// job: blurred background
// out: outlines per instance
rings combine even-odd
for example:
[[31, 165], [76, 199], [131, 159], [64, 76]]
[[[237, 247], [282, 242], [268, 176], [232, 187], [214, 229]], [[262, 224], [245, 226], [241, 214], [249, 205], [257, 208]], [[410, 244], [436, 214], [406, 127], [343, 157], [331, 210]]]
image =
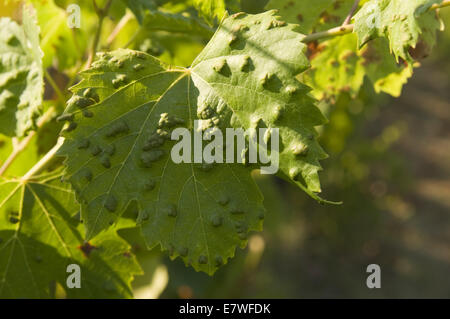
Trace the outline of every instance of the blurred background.
[[[321, 206], [300, 190], [276, 178], [254, 175], [264, 195], [267, 209], [264, 231], [252, 236], [245, 251], [238, 249], [235, 258], [212, 277], [185, 267], [180, 260], [172, 261], [157, 248], [149, 252], [133, 230], [121, 230], [120, 234], [130, 242], [145, 272], [134, 281], [135, 297], [140, 298], [431, 298], [450, 298], [450, 28], [450, 9], [440, 11], [448, 29], [438, 34], [437, 45], [430, 56], [425, 59], [404, 88], [401, 97], [395, 99], [385, 94], [375, 94], [370, 84], [364, 85], [357, 99], [353, 100], [344, 94], [333, 104], [321, 103], [321, 108], [331, 122], [319, 129], [321, 133], [320, 141], [330, 158], [322, 162], [324, 169], [321, 175], [323, 195], [327, 199], [344, 201], [342, 206]], [[45, 67], [63, 90], [76, 79], [87, 44], [83, 36], [91, 34], [96, 22], [95, 14], [83, 11], [86, 28], [78, 33], [78, 43], [68, 40], [72, 35], [57, 32], [59, 23], [65, 23], [65, 15], [55, 5], [39, 9]], [[202, 49], [206, 39], [193, 40], [185, 36], [153, 32], [151, 36], [143, 30], [136, 32], [137, 22], [131, 21], [115, 39], [105, 39], [106, 50], [125, 46], [146, 51], [172, 64], [187, 66]], [[381, 289], [368, 289], [366, 285], [366, 267], [373, 263], [381, 266]], [[54, 144], [52, 140], [61, 127], [49, 126], [47, 136], [44, 130], [38, 146], [41, 154]], [[268, 1], [242, 0], [242, 10], [249, 12], [257, 12]], [[106, 21], [106, 36], [110, 36], [122, 13], [118, 8], [117, 18]], [[64, 109], [64, 104], [51, 89], [46, 89], [46, 98]], [[2, 4], [1, 15], [15, 15], [15, 6]], [[58, 50], [58, 46], [74, 46], [73, 50]]]

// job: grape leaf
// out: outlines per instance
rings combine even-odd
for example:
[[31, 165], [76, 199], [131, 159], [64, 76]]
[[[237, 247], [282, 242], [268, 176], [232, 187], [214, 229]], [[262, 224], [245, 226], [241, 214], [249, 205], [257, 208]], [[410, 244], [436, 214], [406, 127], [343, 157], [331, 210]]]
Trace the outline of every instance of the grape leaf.
[[[420, 57], [426, 56], [434, 45], [436, 40], [434, 35], [441, 25], [436, 11], [428, 11], [431, 6], [442, 2], [442, 0], [370, 0], [363, 6], [354, 17], [355, 25], [354, 31], [358, 36], [358, 41], [360, 48], [370, 40], [377, 37], [384, 37], [388, 38], [391, 51], [395, 55], [396, 59], [401, 58], [404, 60], [413, 61], [416, 55]], [[417, 50], [422, 52], [415, 52]]]
[[[134, 275], [141, 273], [139, 265], [131, 254], [129, 245], [115, 233], [107, 232], [88, 243], [84, 243], [80, 230], [82, 229], [77, 211], [79, 206], [69, 185], [60, 183], [60, 173], [54, 173], [26, 182], [15, 179], [0, 179], [0, 298], [52, 298], [51, 283], [59, 283], [65, 290], [68, 298], [92, 297], [109, 298], [132, 297], [130, 285]], [[71, 264], [78, 264], [81, 269], [81, 289], [66, 289], [67, 268]]]
[[377, 93], [382, 91], [397, 97], [401, 94], [401, 90], [403, 85], [412, 74], [412, 68], [411, 64], [405, 63], [396, 63], [394, 56], [390, 54], [387, 41], [382, 38], [371, 41], [367, 46], [360, 50], [357, 49], [357, 39], [355, 34], [349, 34], [320, 43], [316, 53], [311, 56], [311, 69], [304, 73], [304, 78], [305, 83], [314, 88], [313, 95], [319, 99], [335, 99], [340, 93], [344, 92], [349, 93], [351, 97], [356, 98], [366, 76], [370, 79]]
[[82, 214], [89, 240], [118, 220], [132, 200], [138, 202], [137, 220], [148, 245], [152, 247], [158, 244], [174, 258], [179, 256], [194, 268], [211, 274], [233, 256], [236, 245], [245, 246], [248, 231], [261, 229], [263, 214], [262, 198], [251, 176], [251, 168], [240, 163], [207, 165], [182, 163], [176, 165], [169, 156], [174, 142], [167, 138], [173, 128], [179, 126], [194, 130], [194, 120], [200, 119], [211, 128], [248, 128], [259, 125], [280, 130], [280, 176], [296, 184], [316, 199], [320, 186], [318, 175], [320, 168], [319, 159], [325, 158], [325, 154], [315, 139], [315, 127], [326, 121], [308, 94], [310, 89], [296, 80], [294, 76], [310, 66], [304, 52], [303, 35], [294, 31], [296, 27], [275, 19], [273, 10], [259, 15], [237, 14], [226, 19], [211, 40], [189, 69], [167, 67], [159, 60], [141, 52], [122, 50], [102, 54], [89, 70], [82, 73], [83, 80], [72, 89], [74, 93], [63, 116], [69, 120], [60, 154], [66, 156], [66, 177], [72, 184], [82, 205]]
[[270, 0], [266, 6], [267, 9], [275, 9], [279, 10], [279, 14], [290, 23], [298, 23], [300, 32], [307, 34], [314, 31], [317, 32], [342, 24], [345, 18], [353, 4], [352, 1], [334, 0], [304, 0], [300, 1], [284, 0]]
[[150, 0], [122, 0], [133, 13], [140, 24], [142, 24], [144, 20], [145, 12], [148, 10], [154, 10], [157, 8], [157, 4], [154, 1]]
[[23, 136], [28, 131], [34, 127], [36, 118], [40, 115], [40, 106], [42, 102], [43, 86], [42, 52], [39, 46], [39, 28], [36, 23], [35, 13], [32, 7], [24, 7], [23, 14], [23, 26], [20, 26], [14, 21], [9, 18], [0, 18], [0, 133], [10, 136]]

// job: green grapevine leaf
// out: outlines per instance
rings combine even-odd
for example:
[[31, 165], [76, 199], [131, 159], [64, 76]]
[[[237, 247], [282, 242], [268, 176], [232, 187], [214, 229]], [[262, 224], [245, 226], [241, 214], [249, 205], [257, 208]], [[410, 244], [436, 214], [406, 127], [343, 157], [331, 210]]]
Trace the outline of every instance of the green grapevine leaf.
[[[111, 232], [105, 233], [88, 243], [84, 242], [80, 231], [82, 227], [79, 220], [78, 207], [73, 193], [69, 186], [60, 182], [60, 174], [54, 173], [28, 182], [12, 179], [0, 179], [0, 298], [52, 298], [51, 284], [58, 283], [64, 288], [68, 297], [72, 298], [89, 297], [106, 298], [131, 297], [131, 281], [133, 276], [140, 273], [140, 268], [135, 259], [130, 253], [130, 246], [116, 234]], [[66, 279], [69, 275], [66, 267], [71, 264], [78, 264], [81, 269], [81, 288], [67, 288]]]
[[321, 13], [325, 11], [326, 8], [332, 4], [334, 0], [301, 1], [283, 0], [270, 0], [266, 7], [268, 9], [278, 9], [281, 16], [285, 19], [290, 22], [299, 24], [301, 32], [306, 33], [311, 32], [313, 28], [318, 22], [320, 18]]
[[195, 120], [202, 119], [205, 128], [250, 128], [256, 125], [280, 130], [280, 168], [279, 175], [294, 183], [316, 198], [315, 192], [320, 191], [318, 172], [320, 168], [319, 160], [326, 156], [315, 139], [315, 126], [323, 124], [325, 120], [309, 95], [309, 88], [297, 81], [294, 77], [308, 67], [302, 35], [294, 31], [295, 27], [277, 19], [271, 11], [257, 15], [238, 14], [226, 19], [204, 50], [197, 58], [189, 69], [170, 68], [155, 58], [140, 52], [125, 50], [103, 53], [90, 69], [82, 73], [83, 80], [72, 89], [74, 93], [63, 116], [69, 123], [63, 134], [67, 138], [59, 153], [66, 156], [66, 177], [72, 184], [82, 205], [82, 215], [89, 239], [115, 223], [131, 202], [137, 201], [139, 209], [136, 219], [150, 248], [158, 244], [174, 258], [179, 256], [194, 268], [211, 274], [233, 256], [236, 245], [245, 246], [248, 231], [261, 229], [263, 214], [262, 198], [251, 176], [251, 168], [241, 164], [174, 164], [169, 155], [175, 142], [170, 140], [171, 129], [184, 126], [193, 132]]
[[372, 39], [378, 37], [384, 37], [388, 38], [391, 51], [398, 60], [399, 57], [405, 60], [412, 61], [418, 55], [422, 57], [428, 54], [435, 43], [435, 36], [436, 31], [441, 25], [436, 12], [428, 9], [434, 4], [442, 3], [442, 0], [371, 0], [364, 4], [364, 5], [354, 17], [355, 25], [354, 31], [358, 36], [358, 42], [360, 47]]
[[27, 131], [33, 128], [36, 119], [39, 115], [40, 106], [42, 102], [43, 86], [42, 52], [39, 46], [39, 28], [36, 23], [35, 13], [31, 7], [24, 7], [23, 14], [23, 24], [21, 27], [14, 21], [9, 18], [0, 18], [0, 133], [10, 136], [21, 136], [25, 135]]
[[357, 50], [357, 39], [355, 34], [347, 34], [347, 35], [328, 40], [320, 44], [316, 54], [311, 57], [311, 69], [304, 73], [304, 82], [314, 88], [313, 95], [319, 99], [335, 99], [338, 94], [342, 92], [349, 93], [354, 99], [361, 87], [366, 76], [370, 79], [377, 93], [381, 91], [388, 93], [394, 96], [399, 96], [403, 85], [412, 74], [412, 68], [411, 64], [404, 63], [398, 64], [395, 59], [389, 52], [387, 41], [381, 38], [371, 42], [361, 50]]
[[321, 31], [342, 24], [352, 5], [352, 1], [338, 0], [304, 0], [300, 1], [284, 0], [270, 0], [266, 6], [267, 9], [275, 9], [279, 10], [279, 13], [287, 22], [299, 24], [299, 31], [306, 34], [316, 31]]
[[226, 11], [226, 0], [190, 0], [192, 6], [198, 10], [200, 16], [201, 16], [207, 21], [212, 24], [216, 18], [220, 20], [224, 15]]
[[[94, 68], [84, 73], [84, 80], [73, 90], [80, 94], [94, 87], [100, 103], [84, 109], [84, 113], [92, 111], [93, 117], [83, 118], [82, 113], [74, 113], [75, 121], [79, 126], [75, 131], [66, 134], [67, 140], [61, 152], [69, 155], [67, 162], [68, 168], [67, 177], [78, 191], [78, 196], [82, 204], [82, 215], [87, 228], [87, 238], [92, 237], [118, 219], [131, 200], [138, 200], [140, 210], [137, 218], [148, 245], [153, 246], [160, 243], [163, 249], [170, 250], [172, 258], [181, 255], [186, 262], [191, 262], [195, 268], [212, 274], [218, 264], [223, 263], [234, 254], [234, 245], [244, 245], [247, 231], [261, 229], [262, 199], [247, 169], [241, 164], [232, 164], [214, 168], [209, 171], [200, 164], [175, 164], [170, 159], [170, 150], [174, 143], [165, 140], [163, 128], [156, 136], [161, 114], [166, 113], [190, 123], [194, 120], [191, 114], [196, 114], [196, 94], [192, 81], [184, 70], [172, 70], [163, 68], [159, 61], [141, 53], [136, 56], [132, 51], [121, 50], [105, 56], [94, 64]], [[126, 74], [130, 84], [117, 91], [112, 84], [119, 74]], [[161, 156], [163, 151], [165, 156], [149, 164], [148, 156]], [[160, 146], [144, 152], [150, 142]], [[121, 69], [115, 68], [114, 60], [124, 64]], [[240, 209], [247, 214], [229, 214]]]

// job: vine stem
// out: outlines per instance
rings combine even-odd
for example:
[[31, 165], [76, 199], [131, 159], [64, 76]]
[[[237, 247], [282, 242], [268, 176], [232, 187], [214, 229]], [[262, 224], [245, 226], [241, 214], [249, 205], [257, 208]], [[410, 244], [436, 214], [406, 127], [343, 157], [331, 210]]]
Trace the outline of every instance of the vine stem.
[[106, 16], [112, 3], [112, 0], [110, 0], [106, 3], [105, 7], [101, 9], [97, 7], [96, 1], [94, 0], [93, 1], [93, 5], [99, 19], [98, 24], [96, 31], [91, 49], [89, 53], [88, 60], [86, 64], [86, 69], [89, 68], [92, 63], [98, 47], [100, 40], [101, 32], [102, 34], [103, 23]]
[[450, 0], [444, 0], [442, 3], [438, 4], [433, 4], [430, 8], [430, 10], [433, 10], [445, 7], [450, 6]]
[[21, 179], [22, 182], [25, 182], [29, 180], [47, 166], [53, 159], [59, 149], [62, 145], [64, 141], [64, 137], [59, 137], [57, 142], [50, 151], [46, 153], [47, 154], [33, 166]]
[[[306, 36], [302, 39], [302, 42], [307, 43], [315, 41], [321, 39], [331, 37], [339, 36], [353, 32], [354, 26], [354, 24], [347, 24], [324, 31], [310, 34]], [[439, 4], [435, 4], [430, 7], [429, 10], [434, 10], [445, 7], [450, 6], [450, 0], [444, 0], [443, 2]]]
[[14, 148], [12, 152], [0, 168], [0, 177], [4, 174], [20, 153], [28, 146], [32, 139], [36, 134], [38, 130], [48, 122], [55, 114], [55, 107], [50, 107], [38, 121], [36, 130], [32, 131], [21, 141]]
[[338, 36], [350, 33], [352, 32], [354, 28], [354, 24], [346, 24], [348, 25], [343, 25], [339, 27], [337, 27], [324, 31], [310, 34], [310, 35], [305, 36], [302, 40], [302, 42], [307, 43], [312, 42], [316, 40], [331, 37]]

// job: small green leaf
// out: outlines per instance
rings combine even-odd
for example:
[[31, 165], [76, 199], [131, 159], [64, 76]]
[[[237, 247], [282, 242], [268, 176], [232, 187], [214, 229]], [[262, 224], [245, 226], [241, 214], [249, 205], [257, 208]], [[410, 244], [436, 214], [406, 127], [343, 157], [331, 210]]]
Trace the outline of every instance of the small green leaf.
[[414, 50], [420, 50], [419, 58], [427, 55], [431, 50], [435, 43], [436, 31], [441, 25], [436, 12], [428, 9], [434, 4], [442, 3], [442, 0], [370, 0], [362, 7], [354, 17], [355, 25], [354, 31], [358, 36], [358, 44], [361, 47], [370, 40], [377, 37], [386, 37], [389, 41], [390, 48], [397, 60], [401, 58], [408, 61], [414, 60], [415, 56]]
[[36, 118], [40, 115], [40, 107], [42, 102], [43, 88], [42, 52], [39, 46], [39, 28], [36, 23], [35, 13], [32, 7], [24, 7], [23, 12], [23, 25], [20, 26], [9, 18], [0, 18], [0, 133], [10, 136], [23, 136], [28, 131], [34, 127]]

